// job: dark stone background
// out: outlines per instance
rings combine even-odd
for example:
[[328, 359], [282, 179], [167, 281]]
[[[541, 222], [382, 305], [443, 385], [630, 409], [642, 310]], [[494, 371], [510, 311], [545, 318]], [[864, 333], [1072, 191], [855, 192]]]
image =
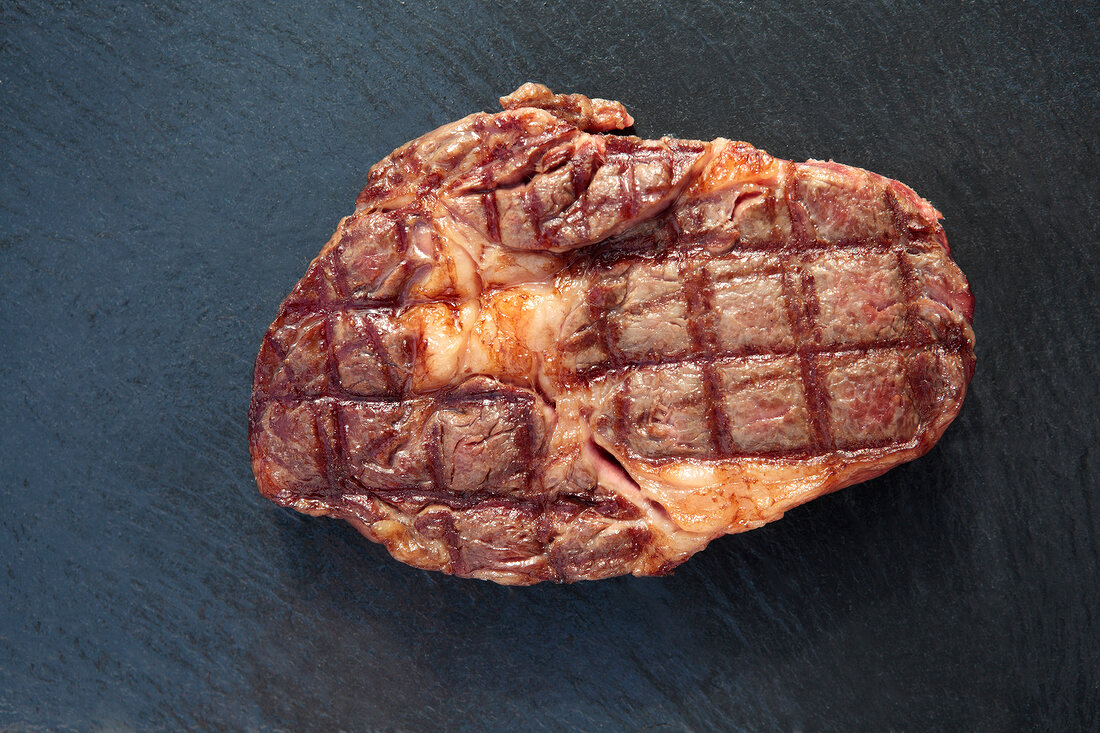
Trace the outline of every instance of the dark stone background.
[[[254, 2], [247, 8], [170, 2], [2, 3], [0, 19], [0, 728], [17, 730], [162, 729], [309, 730], [1097, 730], [1100, 707], [1098, 392], [1098, 6], [1093, 3], [855, 3], [840, 11], [819, 3], [536, 2], [490, 9], [469, 0], [400, 3]], [[832, 158], [904, 180], [944, 212], [949, 239], [977, 297], [978, 371], [961, 415], [930, 455], [871, 482], [816, 501], [762, 530], [723, 539], [668, 578], [515, 589], [409, 570], [340, 522], [302, 517], [268, 503], [255, 490], [246, 447], [246, 413], [254, 355], [277, 306], [354, 201], [369, 166], [405, 140], [494, 102], [526, 79], [627, 103], [643, 136], [736, 137], [788, 159]]]

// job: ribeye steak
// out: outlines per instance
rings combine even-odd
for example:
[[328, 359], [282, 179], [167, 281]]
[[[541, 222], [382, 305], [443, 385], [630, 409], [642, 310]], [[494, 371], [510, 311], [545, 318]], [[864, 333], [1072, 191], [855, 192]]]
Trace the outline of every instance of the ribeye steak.
[[866, 171], [829, 162], [788, 163], [740, 141], [641, 140], [611, 133], [633, 124], [622, 105], [527, 84], [501, 100], [504, 112], [473, 114], [404, 145], [371, 169], [365, 191], [281, 307], [257, 358], [250, 418], [252, 464], [262, 493], [280, 505], [348, 520], [398, 559], [418, 567], [512, 584], [666, 573], [720, 535], [754, 528], [819, 495], [876, 476], [929, 450], [957, 414], [974, 368], [971, 294], [961, 270], [952, 262], [938, 212], [906, 186]]

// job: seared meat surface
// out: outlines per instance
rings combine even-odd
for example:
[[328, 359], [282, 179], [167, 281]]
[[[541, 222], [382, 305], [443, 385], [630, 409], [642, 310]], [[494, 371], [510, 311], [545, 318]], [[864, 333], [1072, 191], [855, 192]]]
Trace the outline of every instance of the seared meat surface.
[[834, 162], [783, 162], [743, 142], [637, 138], [604, 134], [633, 124], [622, 105], [525, 85], [502, 101], [504, 112], [474, 114], [410, 142], [373, 167], [353, 215], [346, 217], [285, 302], [263, 341], [256, 366], [249, 424], [253, 467], [263, 495], [306, 513], [344, 518], [405, 563], [455, 574], [513, 584], [666, 573], [720, 535], [755, 528], [816, 496], [876, 476], [929, 450], [958, 412], [974, 367], [971, 295], [932, 206], [899, 182]]

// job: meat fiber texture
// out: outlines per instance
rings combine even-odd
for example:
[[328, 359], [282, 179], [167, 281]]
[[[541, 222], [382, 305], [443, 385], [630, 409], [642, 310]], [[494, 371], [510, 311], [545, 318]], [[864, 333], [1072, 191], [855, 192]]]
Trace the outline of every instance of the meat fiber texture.
[[404, 145], [372, 168], [353, 214], [345, 218], [281, 307], [257, 358], [250, 420], [252, 464], [263, 496], [304, 513], [343, 517], [405, 564], [511, 585], [667, 573], [718, 536], [759, 527], [811, 498], [875, 476], [928, 451], [957, 414], [974, 368], [973, 300], [964, 276], [951, 259], [939, 212], [900, 182], [833, 162], [778, 160], [744, 142], [639, 139], [610, 133], [634, 123], [621, 104], [526, 85], [501, 100], [504, 112], [472, 114]]

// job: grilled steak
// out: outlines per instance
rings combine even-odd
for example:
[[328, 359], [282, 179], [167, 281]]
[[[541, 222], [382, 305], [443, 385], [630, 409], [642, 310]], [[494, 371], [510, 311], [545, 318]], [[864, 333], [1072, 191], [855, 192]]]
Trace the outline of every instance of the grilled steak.
[[752, 529], [819, 495], [872, 477], [928, 451], [959, 410], [974, 367], [971, 296], [932, 206], [899, 182], [832, 162], [787, 163], [739, 141], [644, 140], [605, 133], [633, 124], [621, 104], [526, 85], [502, 100], [503, 113], [472, 115], [408, 143], [372, 168], [353, 215], [346, 217], [279, 310], [257, 358], [250, 416], [251, 457], [261, 493], [281, 505], [348, 520], [398, 559], [414, 566], [510, 584], [666, 573], [720, 535]]

